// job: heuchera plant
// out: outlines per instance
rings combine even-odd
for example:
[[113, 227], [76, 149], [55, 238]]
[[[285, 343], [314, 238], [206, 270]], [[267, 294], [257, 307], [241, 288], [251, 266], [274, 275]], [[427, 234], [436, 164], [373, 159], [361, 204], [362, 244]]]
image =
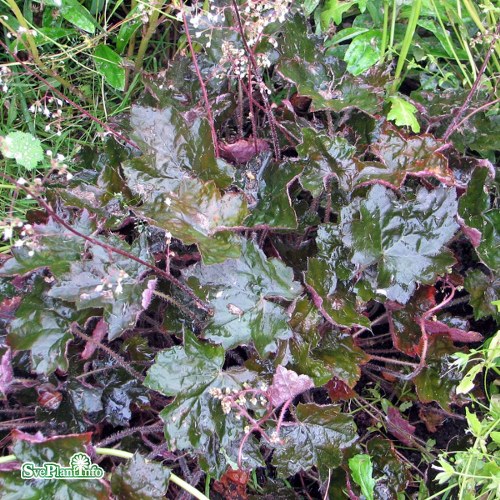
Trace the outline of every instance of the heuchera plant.
[[[178, 57], [162, 75], [146, 78], [147, 92], [119, 124], [128, 144], [111, 135], [103, 151], [82, 153], [79, 173], [66, 183], [52, 171], [42, 182], [18, 183], [19, 190], [39, 202], [40, 210], [30, 212], [10, 257], [0, 265], [1, 390], [0, 430], [19, 428], [5, 443], [20, 461], [68, 461], [73, 452], [86, 450], [96, 462], [103, 448], [116, 444], [137, 454], [126, 464], [99, 462], [111, 473], [98, 482], [22, 481], [18, 471], [0, 471], [0, 489], [14, 497], [50, 496], [88, 498], [162, 498], [175, 471], [194, 487], [227, 495], [231, 488], [250, 488], [260, 495], [291, 495], [290, 488], [333, 497], [397, 498], [417, 481], [423, 493], [427, 465], [448, 444], [439, 437], [444, 422], [459, 420], [467, 395], [455, 389], [463, 378], [452, 357], [492, 332], [497, 314], [490, 305], [498, 290], [498, 209], [491, 203], [495, 177], [490, 162], [477, 156], [473, 141], [464, 148], [430, 133], [412, 134], [386, 120], [383, 96], [390, 77], [375, 68], [358, 77], [345, 72], [345, 62], [326, 55], [301, 14], [286, 0], [269, 8], [251, 0], [243, 10], [233, 1], [209, 11], [185, 8], [178, 11], [192, 57]], [[427, 100], [415, 93], [422, 115], [412, 131], [426, 128]], [[100, 63], [114, 60], [103, 52]]]

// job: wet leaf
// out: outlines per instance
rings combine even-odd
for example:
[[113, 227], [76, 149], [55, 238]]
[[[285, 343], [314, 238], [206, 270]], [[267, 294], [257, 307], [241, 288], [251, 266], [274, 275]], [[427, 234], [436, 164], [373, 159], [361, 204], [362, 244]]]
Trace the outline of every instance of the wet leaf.
[[[222, 370], [225, 354], [224, 348], [198, 340], [192, 333], [184, 331], [184, 346], [178, 346], [160, 352], [157, 356], [154, 365], [149, 369], [145, 382], [146, 386], [167, 396], [176, 397], [160, 414], [165, 423], [165, 436], [172, 449], [185, 449], [204, 450], [212, 436], [216, 435], [223, 447], [228, 448], [232, 441], [243, 437], [243, 422], [235, 419], [236, 413], [224, 414], [221, 407], [221, 402], [210, 393], [210, 389], [232, 390], [241, 388], [243, 383], [251, 381], [253, 377], [252, 373], [243, 369]], [[235, 462], [237, 457], [232, 457]]]
[[[147, 286], [147, 280], [141, 281], [142, 276], [148, 268], [126, 257], [108, 251], [102, 247], [95, 245], [91, 248], [92, 258], [85, 260], [77, 261], [72, 264], [70, 271], [61, 277], [47, 294], [51, 297], [74, 303], [78, 310], [103, 308], [104, 318], [109, 327], [108, 339], [112, 340], [122, 334], [124, 330], [134, 325], [137, 319], [137, 315], [142, 311], [141, 300], [142, 293]], [[113, 236], [106, 239], [107, 244], [133, 254], [145, 261], [151, 261], [145, 234], [138, 239], [130, 246], [118, 237]]]
[[268, 390], [269, 399], [272, 405], [277, 408], [284, 404], [285, 402], [294, 398], [300, 394], [314, 387], [314, 383], [311, 378], [306, 375], [299, 375], [292, 370], [289, 370], [279, 364], [275, 372], [272, 383]]
[[288, 425], [282, 428], [280, 436], [282, 444], [275, 447], [272, 463], [277, 469], [280, 476], [287, 477], [296, 474], [302, 470], [306, 471], [314, 466], [318, 467], [321, 474], [327, 474], [328, 469], [338, 467], [342, 460], [343, 450], [355, 442], [356, 438], [356, 427], [351, 417], [340, 412], [340, 407], [333, 405], [322, 406], [315, 404], [299, 404], [296, 409], [297, 422], [293, 425]]
[[447, 159], [437, 150], [444, 145], [428, 134], [407, 137], [391, 125], [386, 123], [383, 127], [377, 141], [371, 145], [370, 151], [380, 159], [382, 165], [378, 166], [374, 163], [366, 167], [360, 174], [360, 181], [383, 181], [397, 188], [401, 186], [408, 176], [415, 176], [420, 178], [433, 177], [450, 186], [454, 186], [454, 177], [452, 172], [449, 168]]
[[68, 368], [68, 361], [66, 355], [67, 345], [73, 338], [69, 330], [71, 321], [78, 319], [78, 313], [61, 301], [52, 299], [46, 296], [47, 285], [42, 278], [37, 278], [31, 292], [27, 294], [16, 312], [15, 319], [10, 323], [7, 339], [10, 346], [15, 350], [31, 350], [31, 368], [38, 373], [49, 374], [60, 368], [64, 373]]
[[480, 258], [486, 265], [492, 269], [498, 269], [500, 266], [500, 237], [498, 233], [498, 227], [500, 227], [500, 209], [490, 208], [489, 194], [486, 191], [486, 184], [488, 177], [490, 171], [486, 168], [476, 168], [469, 183], [466, 194], [461, 197], [459, 203], [459, 211], [460, 215], [468, 226], [479, 231], [481, 235], [480, 244], [476, 247], [476, 251]]
[[184, 179], [179, 185], [176, 191], [160, 195], [152, 202], [144, 204], [138, 211], [154, 224], [171, 233], [173, 237], [180, 239], [185, 244], [197, 244], [199, 248], [205, 263], [210, 264], [222, 262], [229, 257], [237, 257], [240, 252], [240, 246], [237, 239], [228, 231], [213, 232], [218, 228], [237, 226], [241, 225], [247, 214], [247, 204], [243, 195], [236, 192], [229, 192], [222, 195], [219, 190], [213, 182], [203, 183], [195, 179]]
[[39, 162], [43, 161], [44, 155], [40, 140], [28, 133], [18, 131], [9, 133], [5, 136], [0, 136], [0, 152], [7, 158], [13, 158], [19, 166], [26, 168], [28, 170], [32, 170], [36, 168]]
[[369, 326], [368, 319], [357, 311], [356, 296], [354, 292], [354, 285], [351, 280], [355, 273], [354, 267], [350, 264], [351, 257], [348, 250], [342, 243], [337, 226], [333, 224], [323, 224], [318, 227], [316, 242], [318, 249], [317, 257], [308, 259], [308, 267], [305, 278], [314, 303], [326, 318], [339, 325], [350, 326], [356, 325]]
[[450, 411], [450, 404], [458, 401], [456, 394], [456, 387], [462, 379], [462, 374], [455, 368], [450, 365], [453, 361], [452, 355], [459, 350], [448, 336], [444, 335], [429, 336], [429, 345], [426, 360], [426, 367], [413, 379], [420, 401], [424, 403], [435, 401], [446, 411]]
[[[7, 275], [24, 274], [40, 268], [49, 268], [53, 275], [58, 277], [68, 272], [73, 262], [80, 260], [85, 246], [85, 241], [68, 230], [50, 218], [46, 224], [35, 224], [32, 229], [33, 234], [28, 240], [29, 244], [12, 248], [12, 258], [6, 261], [0, 268], [0, 275]], [[95, 222], [87, 211], [83, 211], [80, 217], [72, 223], [73, 228], [85, 235], [90, 235], [95, 229]]]
[[446, 273], [446, 267], [455, 263], [452, 255], [443, 247], [453, 236], [458, 226], [453, 218], [457, 209], [456, 190], [439, 187], [432, 191], [421, 188], [417, 191], [415, 200], [401, 201], [397, 199], [393, 192], [379, 185], [374, 185], [365, 200], [359, 200], [342, 213], [343, 229], [343, 242], [353, 250], [352, 261], [360, 270], [363, 275], [370, 266], [376, 266], [376, 273], [371, 282], [372, 290], [381, 293], [391, 300], [404, 304], [409, 300], [418, 283], [428, 283], [433, 281], [437, 275]]
[[410, 356], [415, 356], [420, 354], [421, 350], [422, 331], [419, 322], [421, 316], [435, 305], [435, 291], [434, 287], [426, 286], [421, 286], [415, 292], [408, 303], [404, 307], [395, 302], [387, 301], [386, 306], [389, 324], [389, 328], [394, 346], [402, 352]]
[[373, 463], [373, 475], [376, 480], [375, 488], [374, 492], [377, 499], [397, 498], [398, 494], [406, 492], [410, 476], [407, 469], [404, 464], [397, 456], [393, 445], [391, 441], [377, 437], [373, 437], [367, 444], [367, 453], [371, 456]]
[[168, 488], [169, 483], [170, 469], [160, 464], [151, 461], [147, 462], [140, 454], [136, 453], [126, 464], [119, 465], [113, 473], [110, 481], [113, 494], [124, 500], [154, 500], [164, 498]]
[[132, 106], [130, 122], [134, 139], [144, 146], [146, 156], [123, 163], [123, 170], [129, 186], [133, 193], [139, 195], [146, 201], [154, 200], [159, 188], [165, 193], [176, 190], [183, 178], [190, 174], [196, 174], [200, 179], [214, 182], [219, 187], [227, 187], [231, 181], [233, 168], [222, 160], [216, 160], [208, 123], [199, 112], [193, 111], [184, 114], [171, 106], [160, 109], [143, 106]]
[[311, 62], [295, 59], [284, 59], [278, 66], [278, 71], [284, 78], [297, 86], [299, 95], [310, 97], [312, 101], [311, 111], [331, 110], [338, 112], [353, 107], [369, 113], [375, 113], [380, 111], [382, 101], [380, 91], [369, 84], [354, 76], [347, 76], [339, 70], [339, 74], [332, 74], [333, 65], [328, 65], [317, 62]]
[[346, 139], [337, 136], [333, 137], [318, 132], [309, 128], [302, 131], [303, 137], [303, 142], [297, 148], [300, 157], [307, 164], [303, 172], [300, 176], [300, 181], [305, 190], [309, 190], [314, 197], [319, 195], [325, 188], [327, 182], [330, 177], [334, 177], [338, 179], [341, 188], [347, 191], [351, 191], [356, 181], [357, 173], [357, 167], [353, 157], [355, 149]]
[[500, 296], [500, 280], [494, 276], [488, 276], [479, 269], [474, 269], [468, 273], [465, 279], [464, 286], [470, 295], [470, 304], [474, 310], [474, 318], [477, 320], [485, 317], [492, 316], [500, 323], [500, 315], [497, 309], [491, 304], [495, 299]]
[[216, 264], [208, 266], [199, 264], [185, 273], [189, 285], [205, 300], [213, 305], [214, 313], [209, 320], [204, 333], [204, 337], [222, 345], [226, 349], [253, 342], [260, 354], [264, 355], [275, 350], [277, 340], [289, 338], [292, 334], [287, 324], [288, 318], [283, 307], [271, 299], [279, 298], [292, 300], [301, 293], [301, 286], [294, 281], [292, 270], [276, 259], [267, 259], [262, 251], [253, 243], [242, 240], [242, 256], [238, 259], [228, 259], [222, 264]]
[[295, 179], [302, 169], [301, 165], [292, 162], [280, 163], [282, 164], [270, 163], [265, 169], [261, 176], [256, 177], [259, 184], [257, 205], [252, 210], [250, 214], [245, 220], [245, 224], [249, 227], [260, 224], [266, 224], [272, 227], [297, 228], [297, 218], [290, 199], [289, 188], [290, 183]]

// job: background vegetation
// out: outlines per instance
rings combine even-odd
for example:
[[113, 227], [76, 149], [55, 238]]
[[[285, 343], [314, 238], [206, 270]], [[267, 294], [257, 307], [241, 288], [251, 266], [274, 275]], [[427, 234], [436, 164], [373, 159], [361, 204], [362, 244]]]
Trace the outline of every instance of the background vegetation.
[[[489, 0], [261, 1], [156, 1], [0, 0], [0, 179], [0, 336], [0, 429], [4, 454], [0, 459], [0, 484], [5, 498], [110, 498], [168, 498], [190, 493], [202, 498], [290, 497], [403, 498], [496, 498], [500, 496], [498, 362], [498, 181], [494, 167], [499, 150], [498, 77], [500, 66], [499, 7]], [[103, 481], [21, 481], [18, 462], [51, 460], [66, 464], [75, 451], [85, 451], [108, 472]]]

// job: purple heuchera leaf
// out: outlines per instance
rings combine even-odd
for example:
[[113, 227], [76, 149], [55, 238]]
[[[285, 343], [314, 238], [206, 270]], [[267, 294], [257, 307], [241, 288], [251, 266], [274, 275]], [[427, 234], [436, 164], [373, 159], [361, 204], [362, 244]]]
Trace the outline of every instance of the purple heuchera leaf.
[[6, 395], [13, 379], [12, 360], [12, 355], [10, 347], [3, 355], [0, 362], [0, 392]]
[[142, 300], [141, 305], [143, 309], [147, 309], [149, 306], [151, 302], [153, 295], [153, 293], [156, 287], [157, 283], [157, 279], [152, 279], [154, 280], [149, 280], [147, 284], [147, 288], [142, 292]]
[[278, 366], [271, 385], [268, 391], [268, 396], [270, 401], [274, 407], [278, 407], [287, 401], [307, 390], [314, 387], [314, 382], [308, 375], [299, 375], [293, 371], [281, 366]]

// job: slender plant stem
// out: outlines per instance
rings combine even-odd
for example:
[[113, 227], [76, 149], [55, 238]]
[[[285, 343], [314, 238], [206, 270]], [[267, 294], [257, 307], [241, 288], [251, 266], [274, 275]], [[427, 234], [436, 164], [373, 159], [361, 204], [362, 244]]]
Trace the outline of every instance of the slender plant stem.
[[205, 83], [199, 67], [195, 51], [194, 50], [186, 16], [183, 8], [181, 6], [182, 12], [182, 16], [185, 32], [195, 71], [201, 88], [208, 120], [211, 132], [213, 145], [216, 157], [219, 157], [219, 149], [217, 133], [216, 132], [214, 119]]
[[382, 64], [385, 58], [386, 54], [388, 34], [389, 9], [389, 0], [384, 0], [383, 8], [384, 8], [383, 30], [382, 35], [381, 49], [381, 53], [379, 61], [379, 64]]
[[85, 240], [94, 245], [100, 246], [110, 252], [115, 253], [132, 260], [154, 271], [158, 275], [166, 279], [179, 288], [192, 298], [196, 305], [201, 309], [207, 311], [209, 310], [209, 306], [199, 299], [193, 291], [186, 285], [181, 282], [169, 273], [146, 261], [130, 253], [102, 242], [84, 234], [75, 229], [57, 214], [44, 199], [36, 194], [30, 189], [25, 186], [17, 184], [16, 180], [0, 171], [0, 177], [9, 182], [16, 185], [35, 200], [42, 208], [44, 208], [51, 217], [62, 226], [75, 235]]
[[481, 80], [493, 51], [496, 39], [500, 31], [500, 24], [496, 28], [495, 34], [486, 54], [482, 65], [477, 75], [476, 79], [463, 104], [456, 114], [455, 114], [453, 119], [443, 136], [443, 140], [447, 142], [449, 138], [455, 131], [458, 127], [458, 124], [461, 118], [473, 97], [477, 90], [480, 84]]
[[415, 0], [412, 4], [412, 9], [403, 41], [396, 68], [394, 80], [391, 89], [391, 93], [395, 93], [398, 89], [400, 84], [401, 74], [406, 61], [406, 58], [410, 48], [420, 14], [422, 4], [422, 0]]

